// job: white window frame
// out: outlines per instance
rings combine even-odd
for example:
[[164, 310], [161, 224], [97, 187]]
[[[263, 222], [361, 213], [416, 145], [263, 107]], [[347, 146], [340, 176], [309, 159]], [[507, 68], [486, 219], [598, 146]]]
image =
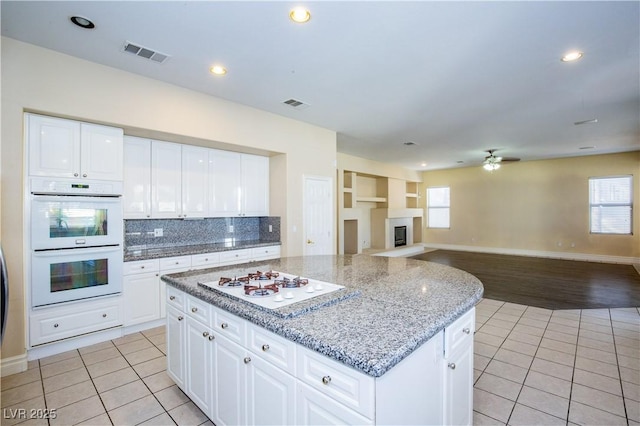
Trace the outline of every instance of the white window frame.
[[[591, 234], [603, 235], [633, 235], [633, 175], [621, 175], [617, 176], [589, 177], [589, 230]], [[612, 180], [615, 179], [629, 179], [629, 189], [628, 200], [614, 201], [616, 200], [607, 201], [603, 201], [601, 197], [598, 201], [593, 199], [594, 193], [594, 186], [597, 181], [606, 180]], [[623, 230], [618, 232], [607, 230], [602, 231], [602, 220], [607, 218], [606, 214], [600, 214], [597, 219], [594, 216], [594, 209], [599, 209], [602, 213], [604, 208], [629, 207], [629, 225], [628, 230]], [[599, 225], [593, 222], [599, 219]]]
[[[451, 221], [450, 213], [451, 209], [450, 194], [450, 186], [437, 186], [435, 187], [426, 187], [426, 199], [427, 221], [427, 228], [434, 229], [450, 229], [450, 219]], [[440, 189], [446, 189], [448, 193], [447, 199], [447, 203], [439, 203], [433, 204], [431, 198], [430, 194], [430, 190], [437, 190]], [[447, 223], [446, 226], [439, 224], [432, 224], [432, 212], [439, 211], [444, 211], [445, 209], [447, 213], [446, 220]]]

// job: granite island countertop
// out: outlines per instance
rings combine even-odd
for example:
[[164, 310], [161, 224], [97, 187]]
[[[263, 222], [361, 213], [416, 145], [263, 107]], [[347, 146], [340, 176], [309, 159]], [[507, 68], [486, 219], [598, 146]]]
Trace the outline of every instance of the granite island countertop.
[[[167, 284], [212, 304], [295, 342], [374, 377], [380, 377], [421, 345], [473, 307], [482, 297], [483, 287], [480, 281], [469, 273], [440, 264], [405, 258], [393, 258], [363, 255], [345, 256], [315, 256], [286, 258], [166, 275], [161, 277]], [[266, 271], [273, 270], [345, 286], [345, 290], [353, 295], [291, 318], [284, 318], [239, 300], [232, 299], [218, 292], [198, 286], [198, 282], [216, 281], [222, 276], [240, 276], [257, 270]]]
[[258, 247], [281, 245], [278, 241], [248, 240], [244, 241], [235, 241], [206, 244], [184, 245], [176, 245], [149, 247], [132, 247], [124, 249], [124, 262], [153, 259], [178, 256], [217, 252], [235, 250]]

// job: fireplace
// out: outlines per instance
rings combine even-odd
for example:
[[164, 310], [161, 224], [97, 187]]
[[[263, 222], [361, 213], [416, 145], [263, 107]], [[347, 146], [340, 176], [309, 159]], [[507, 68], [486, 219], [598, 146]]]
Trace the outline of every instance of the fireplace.
[[394, 229], [394, 233], [395, 237], [394, 242], [394, 247], [398, 247], [407, 245], [407, 226], [395, 226]]

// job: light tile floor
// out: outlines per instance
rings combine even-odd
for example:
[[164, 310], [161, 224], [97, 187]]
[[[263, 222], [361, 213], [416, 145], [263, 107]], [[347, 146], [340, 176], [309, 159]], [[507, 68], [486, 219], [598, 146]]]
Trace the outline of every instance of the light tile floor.
[[[474, 424], [549, 425], [612, 425], [617, 424], [640, 425], [640, 309], [550, 310], [484, 299], [477, 305], [474, 368]], [[175, 385], [165, 373], [166, 349], [164, 326], [114, 340], [30, 362], [28, 371], [2, 378], [1, 389], [2, 425], [73, 425], [126, 425], [130, 424], [179, 425], [211, 424], [204, 415]], [[27, 413], [56, 408], [56, 419], [26, 419], [16, 415], [18, 409], [25, 409]]]

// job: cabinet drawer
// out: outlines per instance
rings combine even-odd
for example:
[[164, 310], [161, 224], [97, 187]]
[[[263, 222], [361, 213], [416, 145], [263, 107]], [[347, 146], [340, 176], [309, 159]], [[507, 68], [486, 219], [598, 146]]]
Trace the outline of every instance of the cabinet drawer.
[[245, 346], [245, 335], [246, 321], [234, 315], [222, 310], [212, 307], [212, 327], [214, 331], [226, 337], [230, 340], [241, 345]]
[[297, 377], [315, 389], [340, 402], [359, 413], [373, 420], [374, 414], [375, 382], [374, 378], [334, 361], [327, 357], [299, 346], [297, 350]]
[[251, 249], [243, 249], [241, 250], [236, 250], [226, 251], [220, 252], [220, 264], [228, 264], [241, 263], [247, 261], [251, 258]]
[[166, 286], [166, 303], [169, 305], [174, 307], [179, 310], [183, 312], [187, 309], [185, 307], [186, 303], [186, 299], [187, 295], [183, 292], [175, 288], [170, 286]]
[[191, 256], [181, 256], [177, 257], [164, 258], [160, 259], [160, 270], [163, 271], [167, 270], [188, 268], [191, 267]]
[[475, 328], [475, 308], [472, 308], [466, 313], [449, 326], [444, 329], [444, 356], [446, 358], [453, 353], [459, 348], [464, 346], [470, 344], [469, 340], [472, 340]]
[[147, 259], [149, 260], [144, 260], [128, 262], [124, 262], [123, 267], [123, 275], [129, 275], [142, 273], [153, 272], [157, 272], [159, 269], [159, 259]]
[[220, 257], [219, 253], [206, 253], [204, 254], [192, 255], [191, 264], [192, 268], [197, 269], [212, 267], [216, 266], [220, 261]]
[[247, 347], [252, 351], [270, 363], [286, 371], [292, 375], [295, 371], [295, 364], [296, 344], [277, 335], [263, 328], [253, 324], [247, 324]]
[[191, 317], [198, 320], [205, 325], [209, 325], [212, 317], [211, 306], [210, 304], [191, 295], [187, 295], [186, 300], [186, 313]]
[[96, 301], [85, 301], [59, 307], [48, 308], [34, 312], [30, 319], [30, 342], [32, 346], [67, 338], [122, 325], [121, 296], [113, 298], [103, 299]]
[[251, 260], [262, 260], [278, 258], [281, 256], [280, 246], [267, 246], [265, 247], [257, 247], [251, 249]]

